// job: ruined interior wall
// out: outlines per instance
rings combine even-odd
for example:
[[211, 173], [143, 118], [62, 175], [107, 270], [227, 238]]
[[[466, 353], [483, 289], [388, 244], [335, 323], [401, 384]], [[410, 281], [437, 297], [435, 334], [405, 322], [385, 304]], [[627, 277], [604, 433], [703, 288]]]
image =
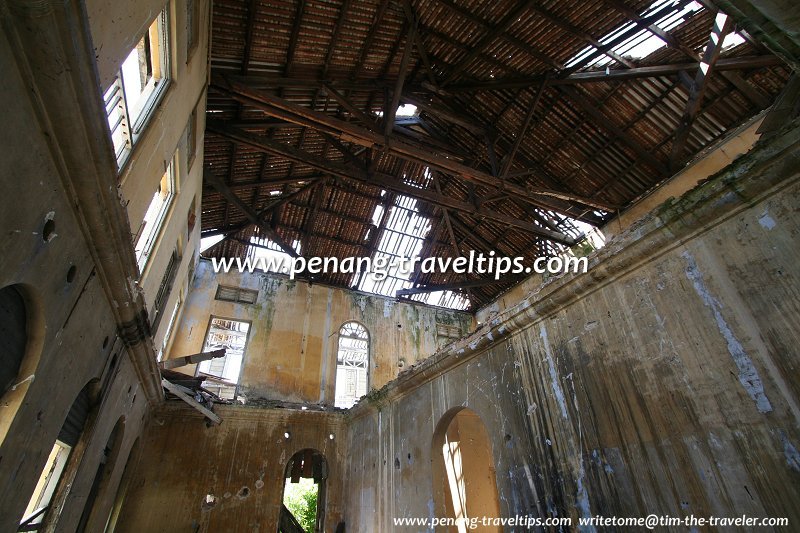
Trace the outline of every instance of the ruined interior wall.
[[[238, 406], [218, 406], [215, 411], [224, 419], [220, 426], [205, 427], [203, 417], [181, 402], [168, 402], [154, 417], [142, 441], [142, 457], [128, 490], [116, 530], [121, 532], [164, 531], [167, 523], [169, 531], [250, 531], [275, 532], [281, 505], [284, 475], [287, 462], [297, 452], [308, 447], [317, 450], [325, 456], [329, 470], [326, 493], [325, 531], [334, 531], [343, 516], [343, 502], [347, 495], [344, 466], [348, 454], [342, 413], [280, 409], [267, 409]], [[216, 498], [216, 505], [203, 507], [203, 502], [210, 493]]]
[[435, 356], [374, 395], [369, 405], [357, 405], [349, 432], [347, 531], [390, 531], [393, 517], [432, 517], [431, 443], [438, 421], [452, 407], [467, 406], [484, 420], [491, 442], [502, 516], [646, 516], [650, 513], [671, 515], [789, 517], [791, 524], [800, 520], [800, 428], [798, 358], [800, 335], [798, 284], [800, 254], [796, 246], [800, 192], [800, 130], [795, 129], [747, 156], [682, 199], [665, 204], [594, 257], [588, 274], [552, 280], [492, 319], [466, 340]]
[[[347, 321], [358, 321], [366, 327], [370, 336], [370, 388], [379, 388], [398, 375], [398, 371], [424, 359], [452, 340], [437, 333], [437, 324], [454, 326], [461, 336], [469, 332], [472, 322], [470, 314], [414, 304], [400, 303], [394, 300], [265, 274], [232, 272], [215, 274], [210, 261], [200, 260], [190, 294], [170, 352], [169, 358], [201, 352], [211, 316], [247, 321], [251, 323], [240, 381], [242, 393], [251, 400], [266, 399], [333, 404], [339, 328]], [[258, 300], [252, 305], [215, 300], [218, 285], [259, 290]], [[195, 372], [193, 365], [178, 370], [189, 373]]]
[[[167, 327], [171, 313], [178, 301], [184, 301], [188, 290], [188, 276], [197, 260], [197, 251], [199, 246], [202, 185], [203, 140], [205, 128], [205, 94], [208, 75], [208, 58], [210, 11], [210, 0], [194, 0], [198, 21], [197, 45], [191, 54], [187, 53], [187, 0], [152, 0], [128, 3], [105, 0], [90, 0], [86, 5], [97, 62], [101, 92], [109, 88], [124, 60], [161, 11], [168, 9], [170, 82], [133, 149], [119, 176], [121, 197], [128, 213], [133, 245], [140, 230], [145, 213], [170, 161], [174, 161], [176, 193], [152, 252], [139, 281], [149, 310], [153, 314], [156, 297], [174, 250], [178, 250], [181, 259], [176, 273], [173, 287], [164, 306], [163, 315], [154, 334], [154, 341], [158, 349], [169, 343]], [[195, 157], [190, 159], [186, 127], [191, 115], [196, 110]], [[188, 219], [193, 204], [196, 217], [193, 228], [189, 230]]]
[[[0, 186], [3, 202], [0, 212], [0, 287], [22, 285], [28, 311], [28, 351], [14, 389], [0, 393], [0, 530], [15, 532], [69, 409], [81, 389], [92, 380], [99, 379], [105, 390], [73, 452], [54, 500], [63, 510], [59, 518], [57, 511], [46, 516], [49, 525], [74, 532], [80, 519], [103, 449], [116, 422], [125, 419], [116, 462], [108, 466], [109, 478], [93, 507], [97, 523], [104, 524], [110, 507], [104, 503], [116, 491], [119, 475], [131, 446], [140, 432], [147, 406], [136, 374], [117, 335], [111, 304], [106, 297], [84, 234], [73, 209], [73, 198], [64, 187], [60, 174], [65, 171], [57, 147], [52, 146], [53, 124], [42, 119], [44, 108], [57, 118], [59, 110], [47, 108], [48, 102], [37, 101], [21, 50], [15, 42], [14, 24], [9, 16], [0, 33], [0, 64], [4, 68], [0, 88], [0, 106], [3, 110], [3, 126], [0, 130]], [[36, 16], [45, 19], [54, 16], [47, 5], [35, 5]], [[49, 219], [54, 225], [53, 233], [46, 240], [42, 230]], [[2, 17], [8, 16], [7, 6], [2, 5]], [[21, 4], [15, 8], [24, 11], [28, 7]], [[53, 75], [54, 84], [63, 81]]]

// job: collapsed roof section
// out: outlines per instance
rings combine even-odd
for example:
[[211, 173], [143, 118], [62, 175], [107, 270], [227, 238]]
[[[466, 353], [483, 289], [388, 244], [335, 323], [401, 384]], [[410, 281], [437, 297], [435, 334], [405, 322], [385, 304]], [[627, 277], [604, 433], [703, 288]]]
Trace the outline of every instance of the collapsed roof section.
[[[208, 94], [202, 236], [221, 238], [205, 255], [244, 258], [256, 245], [307, 257], [373, 257], [411, 252], [422, 257], [453, 257], [473, 251], [526, 257], [526, 267], [538, 256], [555, 256], [579, 241], [585, 225], [599, 226], [665, 180], [705, 148], [773, 103], [786, 83], [791, 69], [711, 5], [678, 0], [636, 1], [611, 0], [589, 1], [368, 0], [291, 1], [221, 0], [214, 3], [211, 58], [212, 78]], [[403, 289], [410, 299], [441, 305], [473, 309], [490, 301], [517, 279], [417, 271], [372, 286], [356, 273], [317, 274], [315, 281], [391, 295]]]

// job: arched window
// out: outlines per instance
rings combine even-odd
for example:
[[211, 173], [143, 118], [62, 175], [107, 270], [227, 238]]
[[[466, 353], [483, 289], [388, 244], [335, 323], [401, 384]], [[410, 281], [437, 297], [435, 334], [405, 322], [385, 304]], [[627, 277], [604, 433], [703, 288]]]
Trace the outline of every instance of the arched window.
[[0, 337], [3, 341], [0, 351], [0, 413], [0, 444], [9, 432], [17, 411], [22, 404], [26, 393], [34, 378], [41, 354], [44, 337], [44, 318], [41, 304], [34, 290], [27, 286], [16, 284], [0, 288]]
[[[44, 520], [48, 518], [47, 512], [59, 486], [62, 477], [73, 458], [71, 452], [80, 440], [90, 413], [96, 406], [96, 392], [98, 385], [98, 379], [93, 379], [80, 392], [72, 404], [45, 465], [20, 523], [19, 531], [37, 531], [41, 529]], [[77, 456], [78, 461], [82, 458]]]
[[351, 408], [359, 398], [367, 393], [368, 387], [369, 352], [369, 338], [367, 330], [360, 324], [356, 322], [347, 322], [341, 328], [339, 332], [335, 388], [335, 406], [342, 408]]

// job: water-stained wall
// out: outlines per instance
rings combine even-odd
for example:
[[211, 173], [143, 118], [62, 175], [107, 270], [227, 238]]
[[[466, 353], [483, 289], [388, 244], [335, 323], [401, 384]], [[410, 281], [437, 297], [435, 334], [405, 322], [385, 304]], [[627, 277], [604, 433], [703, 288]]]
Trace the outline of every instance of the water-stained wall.
[[137, 466], [137, 472], [128, 489], [116, 531], [129, 532], [186, 531], [227, 532], [246, 531], [275, 532], [282, 500], [286, 464], [293, 455], [303, 449], [313, 449], [324, 455], [327, 465], [327, 478], [325, 482], [325, 531], [333, 531], [342, 519], [344, 501], [347, 495], [345, 483], [346, 435], [342, 413], [313, 410], [266, 409], [240, 406], [217, 406], [216, 411], [223, 419], [222, 425], [206, 427], [202, 416], [184, 404], [169, 402], [155, 414], [150, 428], [143, 440], [143, 458]]
[[[800, 522], [800, 380], [798, 374], [800, 253], [796, 247], [800, 182], [800, 128], [766, 143], [679, 200], [668, 202], [619, 236], [591, 259], [589, 273], [552, 279], [492, 316], [478, 330], [414, 365], [345, 414], [256, 407], [220, 407], [223, 426], [208, 429], [188, 406], [177, 404], [154, 421], [148, 433], [137, 488], [123, 512], [127, 529], [152, 531], [157, 517], [176, 516], [179, 524], [201, 520], [201, 502], [210, 489], [223, 492], [223, 507], [210, 511], [231, 532], [258, 529], [275, 529], [273, 505], [280, 490], [280, 473], [291, 453], [281, 435], [289, 424], [311, 440], [297, 445], [314, 447], [336, 423], [334, 462], [340, 493], [324, 529], [331, 532], [342, 519], [348, 532], [417, 531], [395, 525], [397, 517], [436, 518], [435, 487], [443, 487], [432, 466], [443, 447], [434, 437], [455, 408], [468, 407], [485, 425], [496, 483], [501, 516], [570, 517], [576, 530], [579, 517], [602, 516], [788, 517], [790, 524]], [[346, 292], [257, 276], [240, 278], [278, 301], [268, 328], [275, 334], [278, 322], [326, 321], [329, 309], [344, 309], [336, 320], [358, 318], [373, 330], [385, 304], [381, 298], [367, 299]], [[414, 343], [398, 337], [383, 340], [393, 357], [418, 357]], [[297, 336], [280, 349], [295, 358], [307, 346], [324, 344]], [[186, 341], [204, 336], [207, 315], [193, 325], [184, 323]], [[195, 288], [207, 301], [192, 304], [221, 311], [210, 287]], [[237, 500], [236, 491], [263, 478], [263, 492]], [[384, 321], [410, 328], [399, 307], [396, 303]], [[263, 330], [268, 323], [252, 310], [248, 316]], [[267, 339], [265, 361], [275, 358]]]
[[764, 145], [682, 199], [669, 202], [617, 238], [592, 259], [589, 274], [552, 280], [533, 289], [519, 302], [495, 314], [471, 336], [435, 356], [374, 395], [370, 405], [357, 405], [350, 426], [348, 531], [396, 531], [395, 517], [436, 517], [432, 492], [442, 481], [432, 479], [430, 463], [441, 450], [432, 446], [436, 425], [453, 408], [465, 406], [479, 415], [489, 432], [502, 516], [570, 517], [605, 516], [645, 517], [649, 514], [708, 517], [788, 517], [791, 524], [800, 522], [800, 378], [798, 374], [800, 254], [797, 249], [800, 164], [800, 130]]
[[[250, 322], [250, 326], [240, 381], [240, 392], [249, 401], [264, 399], [333, 404], [339, 328], [347, 321], [357, 321], [364, 325], [370, 335], [370, 388], [380, 388], [406, 368], [436, 352], [438, 348], [467, 333], [472, 325], [472, 316], [466, 313], [407, 303], [262, 273], [215, 273], [211, 261], [201, 259], [169, 356], [174, 358], [202, 351], [211, 316]], [[216, 299], [218, 285], [258, 290], [258, 297], [254, 304], [235, 303]], [[193, 373], [193, 367], [183, 367], [181, 371]]]

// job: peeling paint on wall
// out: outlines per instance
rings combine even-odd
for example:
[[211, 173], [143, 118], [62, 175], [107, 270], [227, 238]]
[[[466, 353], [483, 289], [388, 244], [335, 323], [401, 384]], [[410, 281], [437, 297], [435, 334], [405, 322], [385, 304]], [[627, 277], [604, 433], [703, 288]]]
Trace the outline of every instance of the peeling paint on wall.
[[706, 306], [712, 310], [719, 330], [726, 341], [729, 352], [739, 371], [738, 377], [740, 382], [755, 403], [760, 413], [767, 413], [772, 411], [772, 406], [764, 391], [763, 385], [757, 370], [750, 358], [724, 318], [721, 312], [721, 305], [718, 300], [711, 295], [706, 286], [703, 277], [694, 258], [689, 252], [685, 251], [681, 256], [688, 262], [685, 270], [687, 278], [692, 282], [696, 292], [701, 298]]
[[560, 408], [562, 416], [566, 420], [568, 416], [564, 394], [559, 382], [557, 371], [549, 343], [546, 329], [543, 322], [540, 327], [540, 335], [545, 351], [549, 367], [549, 372], [553, 391], [557, 402]]
[[768, 211], [765, 210], [758, 219], [759, 224], [763, 227], [768, 230], [772, 230], [776, 225], [775, 220], [769, 215]]

